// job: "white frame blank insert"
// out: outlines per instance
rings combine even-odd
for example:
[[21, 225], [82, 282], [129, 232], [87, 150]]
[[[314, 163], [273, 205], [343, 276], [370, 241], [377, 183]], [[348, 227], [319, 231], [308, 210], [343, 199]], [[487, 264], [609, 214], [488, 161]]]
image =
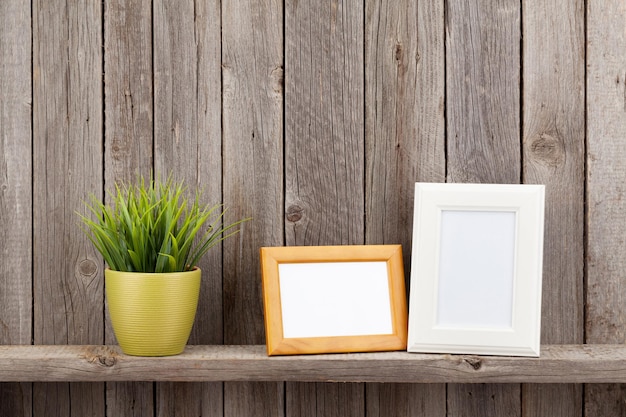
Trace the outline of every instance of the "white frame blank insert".
[[416, 183], [409, 313], [408, 351], [523, 356], [540, 356], [540, 328], [545, 187], [541, 185], [457, 184]]

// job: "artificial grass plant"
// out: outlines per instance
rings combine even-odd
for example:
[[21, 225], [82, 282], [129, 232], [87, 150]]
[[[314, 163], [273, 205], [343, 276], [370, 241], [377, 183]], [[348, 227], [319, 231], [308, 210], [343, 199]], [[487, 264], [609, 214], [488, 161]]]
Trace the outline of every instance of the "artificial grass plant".
[[177, 272], [192, 270], [204, 254], [211, 248], [240, 230], [234, 227], [249, 219], [243, 219], [227, 225], [223, 225], [225, 211], [222, 205], [204, 205], [200, 203], [200, 193], [196, 192], [192, 202], [185, 195], [186, 189], [182, 182], [174, 183], [171, 178], [164, 182], [153, 180], [146, 181], [142, 176], [135, 184], [116, 183], [115, 192], [109, 192], [110, 204], [106, 205], [92, 194], [85, 206], [95, 216], [95, 220], [79, 213], [84, 226], [83, 230], [112, 270], [131, 272]]

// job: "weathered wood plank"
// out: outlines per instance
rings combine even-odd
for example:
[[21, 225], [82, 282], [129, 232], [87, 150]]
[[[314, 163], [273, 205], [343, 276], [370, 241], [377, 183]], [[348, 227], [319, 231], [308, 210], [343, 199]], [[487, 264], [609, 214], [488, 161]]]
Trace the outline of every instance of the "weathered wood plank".
[[[510, 0], [469, 2], [454, 0], [446, 2], [446, 74], [447, 178], [448, 182], [505, 183], [517, 183], [521, 180], [520, 117], [520, 21], [521, 13], [519, 1]], [[448, 414], [458, 416], [521, 416], [520, 386], [513, 385], [501, 386], [484, 385], [474, 386], [451, 384], [448, 388]]]
[[[366, 197], [366, 243], [402, 243], [406, 281], [409, 288], [414, 195], [415, 181], [443, 182], [445, 178], [445, 151], [444, 88], [445, 82], [444, 51], [444, 1], [397, 1], [368, 0], [365, 4], [365, 73]], [[446, 385], [398, 384], [368, 384], [366, 390], [367, 416], [412, 416], [416, 415], [445, 416]]]
[[[0, 156], [0, 235], [0, 253], [4, 254], [0, 269], [0, 344], [31, 344], [32, 306], [32, 195], [32, 106], [32, 83], [31, 58], [32, 32], [24, 29], [31, 26], [31, 14], [30, 5], [18, 0], [0, 1]], [[32, 384], [0, 384], [0, 415], [25, 417], [32, 415]]]
[[511, 0], [466, 2], [459, 0], [451, 0], [447, 3], [446, 24], [446, 81], [447, 173], [447, 182], [506, 183], [517, 183], [521, 180], [520, 147], [520, 2]]
[[32, 416], [32, 383], [0, 383], [0, 415], [5, 416], [28, 417]]
[[519, 393], [519, 389], [511, 389], [510, 385], [498, 384], [450, 384], [448, 390], [447, 411], [448, 415], [457, 417], [494, 416], [521, 416], [521, 402]]
[[[102, 61], [102, 5], [97, 2], [82, 3], [37, 1], [32, 4], [33, 20], [33, 191], [37, 198], [33, 201], [34, 237], [33, 245], [34, 343], [39, 344], [102, 343], [104, 331], [102, 270], [100, 258], [78, 226], [75, 211], [82, 211], [82, 202], [90, 192], [101, 195], [102, 185], [103, 134]], [[105, 416], [104, 384], [35, 384], [33, 390], [33, 415]]]
[[31, 75], [31, 33], [22, 29], [30, 24], [30, 8], [21, 1], [13, 0], [0, 3], [0, 156], [0, 197], [0, 248], [4, 256], [0, 268], [0, 344], [28, 344], [31, 339], [32, 305], [32, 275], [31, 271], [32, 255], [31, 239], [32, 221], [32, 193], [31, 176], [32, 162], [30, 156], [32, 152], [31, 104], [32, 100]]
[[[626, 382], [626, 345], [545, 345], [541, 347], [542, 354], [540, 358], [437, 354], [419, 354], [404, 352], [388, 352], [341, 354], [278, 356], [268, 357], [264, 345], [189, 345], [183, 354], [169, 357], [137, 357], [124, 355], [118, 346], [86, 345], [6, 345], [0, 347], [0, 382], [54, 381], [168, 381], [172, 382], [225, 381], [284, 381], [329, 382], [437, 383], [458, 382], [471, 384], [478, 383], [597, 383]], [[263, 388], [265, 384], [231, 384], [232, 391], [254, 391], [244, 386], [261, 387], [255, 391], [281, 396], [276, 390]]]
[[363, 401], [365, 384], [349, 383], [338, 384], [320, 383], [287, 383], [288, 392], [285, 399], [286, 405], [286, 415], [292, 417], [314, 417], [318, 416], [339, 417], [361, 417], [365, 415], [364, 403]]
[[286, 73], [285, 114], [285, 170], [286, 186], [285, 205], [287, 213], [286, 240], [287, 245], [317, 245], [360, 244], [364, 243], [363, 204], [364, 141], [363, 42], [363, 11], [358, 1], [347, 1], [340, 5], [331, 1], [305, 3], [301, 2], [287, 2], [285, 24], [285, 69]]
[[[444, 13], [443, 2], [414, 1], [408, 0], [397, 1], [369, 0], [366, 4], [365, 72], [366, 174], [366, 240], [367, 244], [402, 243], [405, 263], [405, 275], [409, 277], [415, 181], [440, 182], [445, 181], [444, 116]], [[415, 38], [415, 27], [419, 34]]]
[[200, 383], [166, 382], [156, 384], [157, 388], [157, 396], [158, 400], [156, 414], [157, 416], [178, 417], [223, 416], [223, 383]]
[[[331, 245], [364, 243], [364, 139], [364, 104], [363, 7], [360, 1], [351, 0], [340, 2], [329, 0], [317, 2], [285, 2], [285, 203], [287, 222], [285, 229], [287, 245]], [[342, 415], [360, 417], [364, 416], [364, 385], [345, 386], [340, 389], [333, 385], [288, 383], [286, 389], [287, 416], [319, 416]]]
[[105, 0], [105, 7], [104, 70], [105, 114], [105, 184], [111, 188], [115, 181], [135, 181], [137, 174], [148, 176], [152, 173], [153, 157], [153, 126], [152, 13], [150, 0]]
[[[152, 6], [150, 0], [107, 0], [104, 4], [105, 44], [104, 56], [105, 128], [105, 187], [112, 191], [115, 181], [134, 181], [137, 175], [150, 176], [153, 166], [153, 94], [152, 45]], [[153, 414], [153, 383], [136, 383], [118, 382], [107, 384], [106, 391], [107, 415], [113, 417], [123, 417]], [[112, 344], [116, 342], [106, 309], [105, 336], [106, 343]]]
[[[230, 2], [222, 4], [223, 24], [223, 112], [224, 160], [223, 173], [225, 206], [229, 207], [229, 220], [252, 216], [251, 222], [244, 223], [240, 235], [224, 242], [225, 342], [247, 344], [265, 342], [258, 251], [260, 246], [283, 245], [283, 194], [282, 99], [283, 93], [281, 40], [282, 36], [282, 3], [274, 0], [270, 2], [251, 2], [247, 4]], [[252, 42], [262, 38], [264, 42]]]
[[[565, 0], [523, 3], [523, 48], [524, 52], [523, 85], [523, 174], [524, 182], [546, 184], [546, 200], [541, 339], [543, 343], [583, 343], [583, 328], [584, 200], [585, 95], [584, 36], [584, 2]], [[582, 385], [524, 385], [522, 397], [524, 416], [565, 416], [582, 415]]]
[[[222, 202], [221, 99], [220, 12], [219, 1], [181, 1], [159, 0], [153, 2], [154, 22], [154, 71], [155, 171], [157, 176], [165, 177], [170, 174], [177, 180], [184, 180], [191, 192], [202, 190], [204, 203], [213, 204]], [[200, 344], [223, 343], [222, 286], [222, 252], [219, 246], [212, 249], [199, 264], [203, 274], [200, 299], [190, 342]], [[156, 416], [180, 415], [209, 416], [222, 415], [223, 386], [219, 383], [211, 384], [164, 384], [157, 387]], [[203, 401], [210, 400], [212, 406], [206, 406]], [[213, 399], [220, 399], [215, 408]]]
[[[261, 246], [283, 245], [284, 210], [283, 205], [283, 47], [283, 2], [279, 0], [246, 0], [235, 2], [222, 2], [222, 11], [223, 167], [222, 171], [224, 203], [230, 209], [227, 221], [250, 216], [254, 219], [245, 224], [240, 235], [225, 242], [223, 248], [224, 342], [246, 344], [264, 342], [264, 331], [259, 258], [258, 251]], [[284, 387], [282, 383], [226, 383], [224, 389], [224, 415], [246, 417], [251, 415], [284, 416]]]
[[[198, 189], [202, 194], [202, 203], [214, 205], [222, 202], [221, 97], [220, 34], [219, 24], [220, 14], [219, 1], [204, 2], [159, 0], [154, 2], [155, 40], [155, 133], [155, 173], [163, 178], [171, 173], [174, 179], [183, 180], [189, 188], [190, 196]], [[198, 263], [203, 273], [201, 292], [196, 319], [190, 341], [197, 344], [222, 343], [223, 338], [222, 317], [222, 247], [216, 246]]]
[[445, 385], [441, 384], [389, 384], [369, 383], [367, 386], [367, 417], [405, 416], [413, 416], [446, 417], [446, 394]]
[[[626, 201], [624, 197], [624, 183], [626, 179], [626, 56], [626, 7], [622, 1], [612, 0], [601, 3], [587, 2], [587, 205], [587, 254], [586, 341], [593, 343], [626, 343], [626, 295], [623, 290], [626, 283], [626, 262], [624, 256], [626, 252]], [[599, 385], [585, 387], [585, 415], [590, 417], [626, 415], [626, 403], [624, 399], [625, 386], [606, 386]]]
[[546, 204], [543, 287], [542, 341], [549, 343], [583, 343], [583, 308], [584, 178], [584, 70], [584, 8], [582, 0], [542, 1], [524, 7], [524, 125], [523, 140], [524, 182], [546, 184]]
[[111, 417], [120, 416], [129, 417], [154, 416], [154, 402], [153, 398], [154, 382], [131, 382], [121, 381], [119, 382], [106, 382], [106, 401], [107, 415]]

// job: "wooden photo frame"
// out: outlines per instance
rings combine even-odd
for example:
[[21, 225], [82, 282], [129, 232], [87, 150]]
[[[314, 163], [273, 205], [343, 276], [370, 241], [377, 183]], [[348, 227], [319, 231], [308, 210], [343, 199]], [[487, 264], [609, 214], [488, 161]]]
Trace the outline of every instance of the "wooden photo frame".
[[408, 348], [409, 352], [456, 353], [525, 356], [540, 356], [540, 331], [545, 187], [541, 185], [463, 184], [417, 183], [415, 189], [415, 204], [410, 292]]
[[407, 308], [401, 245], [367, 245], [363, 246], [320, 246], [266, 247], [260, 249], [267, 349], [268, 355], [276, 355], [405, 350], [407, 341]]

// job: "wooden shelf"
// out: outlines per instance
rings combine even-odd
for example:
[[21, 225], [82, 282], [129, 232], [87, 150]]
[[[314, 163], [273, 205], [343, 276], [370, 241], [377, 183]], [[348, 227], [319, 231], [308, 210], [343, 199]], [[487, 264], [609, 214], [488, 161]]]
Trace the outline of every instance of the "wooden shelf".
[[264, 346], [188, 346], [183, 354], [169, 357], [135, 357], [122, 354], [118, 346], [102, 346], [98, 345], [18, 346], [0, 345], [0, 382], [53, 381], [278, 381], [443, 383], [448, 382], [471, 383], [626, 383], [626, 345], [542, 345], [541, 358], [435, 354], [418, 354], [403, 352], [391, 352], [267, 357]]

